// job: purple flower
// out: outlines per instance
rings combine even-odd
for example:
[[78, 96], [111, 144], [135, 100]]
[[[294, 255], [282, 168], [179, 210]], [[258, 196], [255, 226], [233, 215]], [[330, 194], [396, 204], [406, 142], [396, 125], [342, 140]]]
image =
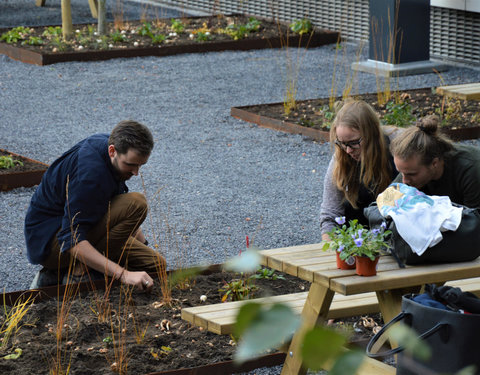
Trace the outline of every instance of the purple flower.
[[345, 247], [342, 243], [340, 243], [338, 249], [337, 247], [337, 252], [339, 252], [339, 253], [343, 251]]
[[382, 228], [386, 229], [387, 225], [386, 222], [382, 222], [381, 225]]
[[370, 232], [374, 235], [376, 235], [380, 233], [380, 230], [375, 228], [376, 229], [374, 229]]
[[354, 238], [354, 242], [357, 247], [361, 247], [363, 243], [364, 239], [363, 241], [363, 238], [359, 237], [360, 238]]
[[337, 224], [341, 225], [345, 224], [346, 220], [345, 216], [341, 216], [343, 217], [336, 217], [335, 220]]

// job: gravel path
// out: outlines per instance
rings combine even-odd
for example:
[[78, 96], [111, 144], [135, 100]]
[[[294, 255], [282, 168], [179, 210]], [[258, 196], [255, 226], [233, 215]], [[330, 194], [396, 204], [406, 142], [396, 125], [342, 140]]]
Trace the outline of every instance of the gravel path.
[[[260, 249], [319, 242], [318, 213], [322, 192], [322, 179], [330, 154], [329, 145], [317, 143], [297, 135], [290, 135], [266, 129], [232, 118], [229, 113], [232, 106], [282, 101], [286, 71], [289, 65], [298, 66], [298, 99], [329, 96], [334, 66], [337, 74], [335, 85], [341, 92], [350, 73], [348, 66], [354, 60], [359, 45], [347, 43], [336, 58], [333, 45], [299, 52], [299, 63], [294, 55], [288, 57], [278, 49], [247, 52], [228, 52], [111, 60], [99, 62], [71, 62], [42, 67], [20, 63], [0, 54], [0, 147], [48, 163], [78, 141], [95, 132], [108, 132], [119, 120], [131, 118], [143, 122], [151, 128], [156, 140], [154, 152], [143, 171], [145, 189], [138, 177], [129, 182], [131, 190], [145, 191], [152, 207], [145, 229], [149, 239], [167, 236], [166, 226], [173, 230], [168, 237], [177, 239], [178, 245], [170, 244], [167, 256], [172, 264], [184, 265], [205, 261], [211, 263], [220, 262], [244, 248], [247, 234]], [[27, 263], [23, 233], [23, 218], [34, 188], [22, 188], [2, 194], [0, 206], [0, 280], [7, 291], [26, 289], [37, 267]], [[448, 84], [479, 81], [480, 71], [455, 66], [441, 76]], [[390, 84], [403, 88], [426, 87], [440, 84], [440, 79], [435, 73], [402, 78]], [[36, 8], [31, 0], [23, 0], [25, 9], [13, 13], [23, 15], [25, 25], [44, 11], [59, 11], [58, 7]], [[360, 72], [354, 79], [354, 91], [371, 92], [377, 89], [376, 78]], [[3, 18], [14, 2], [0, 4], [0, 13]], [[86, 0], [73, 0], [72, 5], [88, 7]], [[136, 3], [127, 3], [129, 8], [143, 7]]]
[[[151, 205], [151, 211], [144, 228], [148, 239], [166, 239], [165, 253], [171, 266], [184, 266], [200, 262], [219, 263], [243, 250], [247, 234], [259, 248], [271, 248], [319, 242], [318, 215], [322, 194], [322, 181], [330, 155], [329, 145], [259, 127], [233, 118], [229, 115], [230, 107], [282, 101], [287, 68], [292, 65], [298, 73], [298, 99], [325, 97], [330, 93], [335, 68], [335, 86], [340, 93], [351, 76], [350, 63], [356, 60], [358, 44], [345, 44], [337, 55], [333, 46], [317, 48], [290, 57], [278, 50], [181, 55], [161, 58], [150, 57], [92, 62], [71, 62], [42, 67], [24, 64], [0, 55], [0, 147], [48, 163], [78, 141], [96, 132], [107, 132], [122, 119], [134, 119], [150, 126], [156, 141], [154, 152], [143, 170], [144, 188], [139, 177], [128, 183], [132, 191], [145, 191]], [[25, 255], [23, 220], [34, 188], [21, 188], [0, 194], [0, 287], [8, 291], [27, 289], [38, 267], [29, 264]], [[60, 1], [47, 0], [47, 8], [36, 8], [33, 0], [9, 0], [0, 2], [0, 26], [59, 23]], [[466, 67], [453, 67], [441, 76], [447, 85], [480, 81], [480, 70]], [[442, 81], [435, 73], [392, 80], [392, 86], [401, 89], [437, 86]], [[353, 79], [353, 92], [377, 91], [376, 77], [359, 72]], [[74, 22], [89, 21], [88, 1], [72, 0]], [[124, 15], [133, 17], [142, 5], [130, 2]], [[169, 11], [168, 16], [173, 17], [177, 12]]]

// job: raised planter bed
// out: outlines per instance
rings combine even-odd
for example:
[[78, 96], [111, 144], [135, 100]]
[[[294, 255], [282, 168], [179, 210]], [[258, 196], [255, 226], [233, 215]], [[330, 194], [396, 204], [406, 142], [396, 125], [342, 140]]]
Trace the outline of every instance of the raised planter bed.
[[[318, 114], [321, 109], [329, 104], [329, 98], [301, 100], [297, 102], [298, 108], [288, 115], [284, 115], [284, 107], [283, 102], [235, 107], [231, 107], [231, 116], [263, 127], [294, 134], [299, 134], [321, 142], [329, 142], [329, 128], [323, 125], [322, 117]], [[441, 127], [443, 132], [456, 141], [480, 138], [480, 118], [478, 114], [479, 102], [475, 100], [462, 100], [451, 98], [445, 100], [443, 96], [433, 93], [431, 88], [400, 91], [400, 95], [407, 95], [415, 117], [419, 118], [429, 114], [438, 113], [443, 106], [444, 112], [450, 105], [457, 113], [449, 114], [450, 122]], [[364, 100], [373, 106], [379, 114], [382, 119], [386, 112], [385, 105], [378, 105], [376, 92], [356, 96], [356, 98]], [[309, 127], [302, 124], [309, 124]]]
[[[275, 352], [237, 366], [229, 358], [237, 347], [229, 343], [230, 337], [226, 335], [217, 335], [192, 326], [178, 317], [181, 307], [201, 304], [198, 297], [204, 292], [208, 297], [206, 303], [220, 303], [219, 286], [240, 276], [236, 274], [222, 272], [222, 265], [212, 265], [198, 276], [190, 279], [182, 288], [172, 288], [172, 296], [177, 300], [170, 306], [160, 304], [162, 297], [157, 283], [151, 293], [139, 292], [127, 293], [114, 282], [109, 293], [105, 293], [105, 280], [70, 285], [4, 293], [5, 306], [14, 306], [16, 301], [24, 301], [30, 296], [35, 298], [35, 303], [22, 322], [33, 323], [23, 326], [5, 345], [5, 349], [0, 357], [13, 352], [13, 348], [19, 348], [23, 351], [17, 360], [0, 360], [0, 372], [12, 375], [49, 372], [49, 360], [62, 358], [64, 365], [70, 363], [71, 374], [110, 373], [110, 363], [116, 360], [113, 343], [107, 344], [106, 339], [115, 335], [115, 344], [125, 343], [124, 351], [128, 352], [128, 373], [136, 374], [187, 375], [220, 375], [250, 371], [256, 368], [283, 364], [285, 353]], [[255, 296], [291, 293], [308, 288], [310, 283], [282, 273], [285, 279], [256, 279], [255, 284], [259, 288]], [[350, 340], [351, 345], [364, 347], [373, 333], [367, 328], [357, 332]], [[60, 325], [63, 329], [60, 344], [56, 342], [57, 321], [61, 316], [58, 312], [62, 307], [62, 297], [66, 300], [65, 307], [69, 312]], [[101, 311], [98, 304], [108, 300], [115, 327], [108, 318], [103, 322], [97, 317]], [[132, 326], [145, 334], [142, 342], [135, 341]], [[167, 331], [162, 327], [164, 319], [169, 321], [170, 327]], [[360, 317], [352, 317], [347, 324], [353, 325]], [[122, 337], [119, 327], [125, 329], [127, 333]], [[67, 297], [80, 295], [81, 298]], [[125, 326], [121, 322], [129, 322]], [[61, 354], [56, 358], [51, 357]]]
[[[289, 32], [286, 24], [278, 24], [261, 18], [261, 31], [249, 33], [247, 37], [236, 40], [226, 34], [216, 34], [212, 31], [211, 41], [198, 41], [189, 37], [190, 30], [174, 36], [167, 36], [166, 41], [154, 46], [147, 37], [138, 35], [138, 41], [135, 47], [132, 41], [115, 43], [110, 46], [105, 46], [100, 49], [92, 44], [88, 48], [82, 46], [82, 50], [78, 49], [78, 44], [67, 45], [65, 51], [58, 50], [54, 51], [45, 44], [37, 46], [23, 45], [19, 42], [14, 44], [8, 44], [0, 41], [0, 54], [4, 54], [13, 59], [27, 63], [39, 65], [45, 65], [70, 61], [88, 61], [147, 56], [165, 56], [189, 53], [199, 53], [229, 50], [248, 50], [272, 48], [279, 48], [286, 45], [293, 47], [316, 47], [337, 42], [340, 33], [326, 30], [316, 30], [310, 38], [309, 34], [301, 36]], [[201, 31], [202, 25], [214, 24], [218, 22], [217, 18], [207, 17], [191, 17], [182, 19], [197, 24]], [[126, 36], [143, 25], [139, 21], [126, 23], [128, 29]], [[241, 20], [240, 22], [248, 22], [247, 16], [233, 15], [229, 17]], [[43, 28], [33, 27], [34, 34], [41, 37]], [[78, 29], [87, 25], [74, 25], [73, 30]], [[164, 33], [168, 33], [170, 26], [166, 26]], [[9, 29], [0, 30], [0, 35], [8, 30]], [[197, 36], [198, 29], [192, 29]], [[224, 22], [223, 28], [228, 25]]]
[[36, 160], [30, 159], [21, 155], [16, 154], [0, 148], [0, 155], [12, 155], [13, 158], [19, 160], [23, 163], [23, 166], [19, 166], [9, 169], [0, 169], [0, 191], [8, 191], [20, 187], [30, 187], [39, 184], [43, 175], [49, 166], [49, 165]]
[[[65, 368], [72, 353], [70, 373], [110, 373], [111, 362], [118, 361], [113, 344], [107, 345], [105, 338], [114, 337], [115, 344], [125, 343], [124, 352], [128, 351], [128, 374], [191, 375], [219, 375], [250, 371], [260, 367], [268, 367], [283, 364], [285, 353], [275, 352], [244, 363], [239, 366], [229, 359], [237, 347], [229, 343], [230, 337], [226, 335], [218, 335], [199, 329], [180, 319], [180, 307], [201, 303], [198, 298], [203, 292], [208, 296], [207, 303], [220, 303], [220, 294], [217, 286], [231, 280], [232, 274], [222, 272], [222, 265], [212, 265], [202, 272], [200, 276], [190, 279], [188, 286], [182, 289], [172, 288], [173, 306], [161, 305], [162, 297], [158, 281], [151, 293], [134, 291], [127, 295], [118, 282], [114, 282], [109, 293], [105, 295], [105, 280], [99, 280], [66, 286], [55, 286], [30, 290], [5, 293], [2, 298], [7, 306], [14, 306], [16, 301], [25, 301], [30, 295], [36, 302], [22, 322], [34, 323], [21, 328], [8, 342], [4, 351], [0, 353], [0, 373], [18, 375], [49, 372], [49, 361], [54, 360], [58, 349], [62, 352]], [[309, 285], [287, 275], [288, 281], [256, 280], [260, 291], [282, 293], [286, 288], [298, 291], [299, 285]], [[55, 335], [58, 313], [62, 306], [62, 298], [73, 301], [69, 306], [69, 313], [64, 322], [61, 342], [57, 346]], [[98, 303], [106, 300], [110, 301], [111, 313], [116, 319], [101, 322], [96, 316], [100, 311]], [[2, 360], [3, 355], [13, 353], [13, 348], [22, 348], [22, 353], [17, 360]], [[144, 329], [144, 341], [137, 342], [134, 328], [140, 331]], [[171, 325], [166, 331], [160, 323], [167, 319]], [[122, 338], [119, 327], [125, 327], [126, 332]]]

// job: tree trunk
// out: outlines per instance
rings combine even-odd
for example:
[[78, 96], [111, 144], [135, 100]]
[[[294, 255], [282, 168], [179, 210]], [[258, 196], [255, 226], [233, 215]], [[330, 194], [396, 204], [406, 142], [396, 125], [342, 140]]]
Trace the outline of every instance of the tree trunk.
[[73, 28], [71, 12], [71, 4], [70, 0], [61, 0], [62, 25], [62, 29], [63, 37], [65, 40], [69, 40], [71, 37], [73, 32]]
[[105, 35], [107, 27], [106, 26], [106, 13], [105, 0], [98, 0], [98, 27], [97, 31], [99, 35]]

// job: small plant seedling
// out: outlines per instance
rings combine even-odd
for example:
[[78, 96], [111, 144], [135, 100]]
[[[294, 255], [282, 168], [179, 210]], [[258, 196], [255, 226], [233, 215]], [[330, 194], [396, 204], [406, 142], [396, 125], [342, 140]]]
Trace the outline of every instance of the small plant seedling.
[[227, 27], [224, 32], [231, 36], [234, 40], [238, 40], [247, 37], [249, 33], [253, 33], [258, 31], [261, 26], [261, 22], [255, 18], [251, 17], [247, 23], [243, 25], [238, 25], [232, 24]]
[[160, 44], [164, 42], [166, 38], [166, 36], [160, 33], [157, 33], [153, 28], [152, 24], [148, 22], [143, 22], [142, 26], [137, 30], [138, 34], [142, 36], [147, 36], [151, 38], [153, 44]]
[[233, 25], [229, 25], [226, 29], [227, 34], [231, 36], [234, 40], [238, 40], [247, 37], [249, 32], [248, 31], [245, 25], [237, 25], [231, 24]]
[[96, 32], [96, 28], [92, 25], [87, 25], [87, 32], [89, 36], [94, 36]]
[[172, 31], [178, 34], [184, 33], [183, 32], [185, 28], [184, 24], [179, 20], [173, 19], [172, 19], [171, 22], [171, 27]]
[[117, 30], [110, 35], [111, 38], [114, 43], [125, 42], [127, 37], [118, 30]]
[[325, 105], [315, 111], [315, 115], [318, 116], [318, 120], [313, 121], [305, 119], [300, 119], [299, 121], [302, 126], [311, 127], [321, 127], [325, 128], [330, 129], [331, 124], [335, 116], [335, 113], [333, 109], [331, 109], [329, 105]]
[[30, 36], [28, 40], [23, 41], [21, 44], [24, 45], [41, 45], [43, 44], [43, 40], [40, 37]]
[[4, 41], [9, 44], [16, 43], [20, 41], [24, 40], [28, 37], [30, 33], [29, 29], [22, 26], [17, 27], [13, 28], [7, 32], [3, 33], [0, 37], [0, 41]]
[[462, 108], [461, 100], [457, 99], [452, 99], [448, 100], [447, 98], [447, 101], [445, 109], [444, 117], [447, 122], [454, 120], [461, 120], [462, 118]]
[[15, 167], [16, 166], [23, 166], [23, 162], [22, 162], [19, 160], [15, 159], [10, 155], [2, 155], [4, 156], [0, 156], [0, 169], [10, 169]]
[[254, 32], [258, 31], [261, 27], [261, 22], [253, 17], [250, 17], [248, 22], [245, 25], [248, 31], [250, 32]]
[[199, 41], [207, 41], [211, 40], [211, 37], [209, 31], [205, 32], [200, 31], [196, 33], [196, 40]]
[[301, 35], [309, 33], [313, 31], [313, 25], [310, 20], [306, 19], [301, 19], [303, 20], [297, 20], [290, 24], [290, 27], [291, 31], [297, 34]]
[[389, 101], [386, 105], [387, 112], [383, 118], [387, 125], [394, 125], [400, 127], [404, 127], [410, 125], [414, 120], [415, 122], [415, 117], [412, 113], [412, 109], [411, 105], [406, 102], [401, 102]]
[[108, 336], [109, 337], [106, 337], [102, 340], [106, 347], [108, 347], [112, 346], [113, 342], [113, 341], [112, 337]]
[[252, 281], [253, 280], [252, 276], [247, 278], [235, 279], [229, 282], [225, 282], [223, 287], [218, 291], [225, 292], [221, 299], [223, 303], [229, 298], [233, 301], [238, 301], [248, 299], [254, 294], [258, 287], [254, 285]]
[[138, 34], [142, 36], [149, 36], [153, 35], [152, 27], [151, 23], [143, 21], [142, 26], [137, 29]]
[[164, 42], [166, 38], [166, 36], [162, 34], [156, 34], [151, 36], [152, 42], [154, 44], [160, 44]]
[[53, 27], [55, 26], [50, 26], [46, 28], [42, 35], [47, 37], [54, 36], [62, 36], [62, 28], [59, 26]]
[[63, 37], [61, 36], [54, 36], [51, 41], [52, 45], [56, 46], [56, 47], [59, 51], [63, 51], [67, 50], [67, 45], [63, 39]]
[[285, 280], [285, 276], [276, 274], [274, 269], [266, 268], [259, 268], [256, 273], [252, 276], [256, 279], [262, 279], [281, 280]]

